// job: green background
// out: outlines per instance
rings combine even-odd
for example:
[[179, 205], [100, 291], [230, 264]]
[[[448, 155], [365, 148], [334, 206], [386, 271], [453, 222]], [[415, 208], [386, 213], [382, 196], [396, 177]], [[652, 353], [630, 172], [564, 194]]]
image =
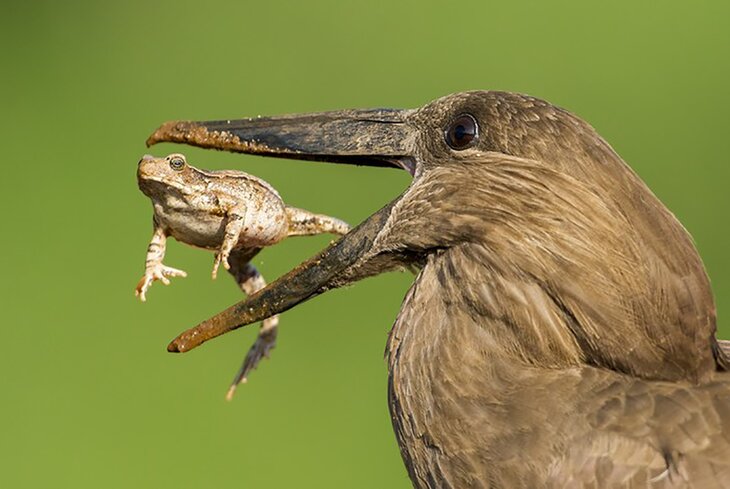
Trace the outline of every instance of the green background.
[[[169, 119], [211, 119], [358, 107], [414, 107], [451, 92], [481, 88], [525, 92], [565, 106], [593, 124], [692, 232], [715, 287], [722, 337], [730, 337], [730, 278], [728, 205], [730, 81], [730, 2], [713, 2], [465, 2], [214, 2], [176, 0], [165, 2], [3, 2], [0, 11], [2, 182], [2, 310], [0, 487], [149, 488], [252, 487], [410, 487], [391, 429], [386, 402], [386, 369], [382, 358], [387, 333], [412, 276], [391, 273], [318, 298], [283, 315], [279, 346], [230, 403], [224, 401], [225, 390], [256, 330], [239, 330], [185, 356], [165, 353], [166, 343], [179, 332], [241, 299], [227, 274], [211, 283], [212, 254], [170, 242], [167, 263], [190, 273], [167, 288], [156, 283], [143, 305], [133, 295], [151, 233], [151, 207], [136, 185], [135, 170], [149, 132]], [[204, 168], [239, 168], [269, 180], [289, 203], [358, 223], [408, 185], [406, 172], [274, 160], [183, 148], [192, 163]], [[274, 279], [327, 244], [329, 237], [292, 239], [262, 253], [255, 261], [266, 277]], [[162, 144], [151, 151], [164, 156], [179, 147]]]

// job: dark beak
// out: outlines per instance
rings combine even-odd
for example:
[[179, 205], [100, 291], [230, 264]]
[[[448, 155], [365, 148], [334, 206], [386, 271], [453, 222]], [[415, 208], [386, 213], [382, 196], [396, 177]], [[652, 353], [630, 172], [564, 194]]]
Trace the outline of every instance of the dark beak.
[[189, 144], [198, 147], [284, 158], [374, 166], [401, 167], [412, 173], [416, 170], [409, 157], [412, 131], [407, 119], [412, 111], [387, 109], [349, 110], [297, 115], [200, 122], [182, 121], [171, 121], [160, 126], [147, 140], [148, 146], [161, 142], [172, 142]]
[[[402, 168], [415, 175], [416, 161], [413, 154], [415, 131], [407, 120], [411, 111], [389, 110], [352, 110], [311, 114], [225, 121], [199, 122], [180, 121], [164, 123], [147, 141], [148, 146], [160, 142], [177, 142], [207, 148], [295, 159]], [[287, 310], [329, 289], [344, 285], [401, 265], [397, 258], [378, 259], [383, 253], [374, 245], [391, 213], [395, 201], [377, 212], [323, 252], [281, 277], [266, 288], [178, 336], [167, 348], [172, 352], [185, 352], [208, 340], [243, 326], [257, 322]]]

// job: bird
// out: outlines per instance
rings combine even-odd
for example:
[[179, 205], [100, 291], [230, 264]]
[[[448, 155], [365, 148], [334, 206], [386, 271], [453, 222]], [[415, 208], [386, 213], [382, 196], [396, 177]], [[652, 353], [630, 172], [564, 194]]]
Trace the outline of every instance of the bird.
[[167, 346], [170, 352], [184, 352], [229, 331], [285, 311], [324, 292], [392, 269], [415, 268], [417, 272], [389, 334], [386, 350], [389, 410], [400, 452], [414, 488], [730, 488], [730, 343], [718, 339], [716, 310], [708, 276], [689, 233], [594, 128], [573, 113], [533, 96], [497, 91], [470, 91], [445, 96], [416, 109], [368, 109], [202, 122], [173, 121], [162, 124], [147, 140], [148, 145], [164, 141], [281, 158], [400, 168], [414, 177], [404, 192], [330, 246], [253, 295], [180, 334]]

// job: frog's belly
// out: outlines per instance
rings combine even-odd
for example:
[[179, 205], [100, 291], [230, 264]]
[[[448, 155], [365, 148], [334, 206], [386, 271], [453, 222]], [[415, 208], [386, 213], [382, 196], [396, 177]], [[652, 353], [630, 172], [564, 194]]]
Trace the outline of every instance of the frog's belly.
[[[212, 250], [216, 250], [220, 248], [224, 239], [227, 220], [224, 216], [194, 214], [174, 212], [158, 212], [157, 217], [158, 222], [168, 229], [171, 235], [177, 240], [192, 246]], [[239, 235], [238, 242], [235, 247], [263, 247], [276, 243], [285, 237], [287, 224], [285, 218], [275, 219], [268, 215], [248, 214], [244, 220], [244, 227]]]
[[209, 216], [193, 215], [182, 212], [168, 212], [164, 213], [158, 213], [157, 218], [158, 222], [169, 231], [170, 235], [179, 241], [197, 247], [214, 250], [220, 248], [225, 234], [225, 220], [223, 216], [207, 215]]

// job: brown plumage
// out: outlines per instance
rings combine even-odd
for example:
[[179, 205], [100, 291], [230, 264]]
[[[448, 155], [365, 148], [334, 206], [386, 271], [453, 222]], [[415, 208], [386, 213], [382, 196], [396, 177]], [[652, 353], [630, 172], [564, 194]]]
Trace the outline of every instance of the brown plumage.
[[168, 349], [182, 352], [226, 331], [285, 310], [324, 291], [401, 265], [420, 268], [391, 332], [387, 348], [389, 398], [394, 429], [413, 485], [420, 488], [565, 488], [730, 488], [730, 380], [727, 344], [717, 343], [714, 299], [702, 263], [687, 232], [613, 150], [586, 122], [537, 98], [501, 92], [469, 92], [445, 97], [415, 111], [352, 111], [262, 119], [200, 123], [167, 123], [148, 142], [168, 141], [293, 158], [398, 166], [411, 171], [415, 180], [402, 195], [328, 249], [257, 294], [178, 337]]

